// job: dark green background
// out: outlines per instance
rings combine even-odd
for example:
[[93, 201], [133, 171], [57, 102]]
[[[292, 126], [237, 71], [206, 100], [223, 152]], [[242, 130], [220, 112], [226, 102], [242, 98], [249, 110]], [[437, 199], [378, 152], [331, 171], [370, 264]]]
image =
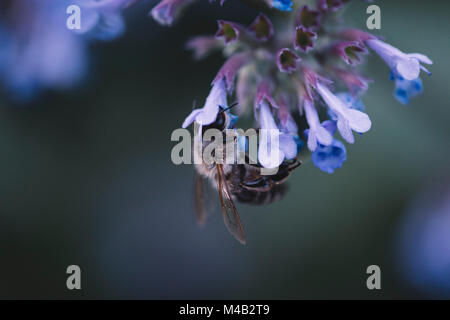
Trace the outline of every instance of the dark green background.
[[[449, 37], [450, 5], [448, 1], [418, 1], [377, 1], [382, 10], [382, 33], [387, 41], [407, 52], [422, 52], [434, 60], [432, 77], [423, 76], [425, 93], [405, 108], [392, 98], [393, 83], [388, 80], [388, 68], [373, 54], [364, 73], [375, 80], [364, 99], [374, 127], [348, 149], [348, 161], [333, 175], [322, 173], [308, 161], [290, 178], [290, 191], [283, 201], [264, 207], [238, 206], [249, 239], [245, 248], [231, 238], [224, 226], [219, 212], [211, 217], [205, 229], [198, 229], [193, 218], [192, 191], [192, 166], [174, 166], [170, 159], [172, 130], [177, 129], [190, 111], [193, 100], [202, 101], [208, 92], [210, 82], [223, 62], [219, 54], [195, 63], [183, 45], [191, 35], [215, 32], [217, 17], [249, 23], [257, 13], [235, 1], [228, 1], [223, 8], [203, 1], [191, 7], [174, 28], [162, 28], [145, 15], [152, 5], [144, 3], [126, 11], [128, 32], [116, 42], [93, 44], [91, 77], [83, 88], [64, 93], [47, 93], [30, 106], [14, 105], [2, 97], [0, 114], [0, 298], [165, 298], [196, 299], [245, 298], [262, 299], [331, 298], [407, 298], [430, 297], [410, 285], [397, 265], [396, 237], [400, 222], [409, 204], [424, 184], [448, 171], [450, 154], [449, 103], [450, 48]], [[345, 13], [349, 25], [365, 28], [367, 4], [356, 1]], [[82, 290], [77, 292], [66, 290], [66, 266], [76, 264], [82, 268]], [[366, 266], [378, 264], [382, 271], [382, 290], [375, 292], [366, 289]]]

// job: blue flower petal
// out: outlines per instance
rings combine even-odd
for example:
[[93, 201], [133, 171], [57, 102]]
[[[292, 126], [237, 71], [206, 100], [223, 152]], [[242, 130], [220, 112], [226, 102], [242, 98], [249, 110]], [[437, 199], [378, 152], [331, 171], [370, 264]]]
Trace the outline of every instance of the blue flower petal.
[[300, 152], [303, 147], [304, 143], [297, 134], [296, 136], [295, 134], [294, 139], [295, 143], [296, 141], [297, 149], [297, 154], [300, 153]]
[[293, 5], [291, 0], [273, 0], [272, 2], [272, 6], [277, 9], [281, 11], [292, 11], [292, 5]]
[[336, 169], [341, 167], [346, 160], [346, 149], [343, 143], [335, 139], [331, 146], [324, 146], [319, 144], [316, 150], [312, 153], [311, 158], [314, 165], [322, 171], [332, 174]]
[[419, 95], [423, 92], [423, 85], [421, 79], [419, 78], [412, 80], [406, 80], [399, 76], [394, 77], [395, 85], [394, 96], [398, 102], [407, 105], [411, 99]]

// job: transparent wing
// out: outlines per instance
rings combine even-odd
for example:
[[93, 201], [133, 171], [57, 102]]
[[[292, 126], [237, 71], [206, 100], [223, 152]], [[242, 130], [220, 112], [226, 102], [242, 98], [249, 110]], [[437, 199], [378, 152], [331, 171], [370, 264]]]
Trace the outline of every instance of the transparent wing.
[[244, 230], [239, 216], [234, 204], [230, 193], [228, 187], [224, 174], [222, 165], [218, 163], [217, 167], [219, 196], [222, 208], [223, 219], [226, 226], [229, 231], [240, 243], [245, 244], [246, 238]]
[[204, 178], [194, 170], [194, 202], [196, 214], [197, 223], [201, 226], [205, 224], [208, 213], [206, 208], [205, 199], [204, 182]]

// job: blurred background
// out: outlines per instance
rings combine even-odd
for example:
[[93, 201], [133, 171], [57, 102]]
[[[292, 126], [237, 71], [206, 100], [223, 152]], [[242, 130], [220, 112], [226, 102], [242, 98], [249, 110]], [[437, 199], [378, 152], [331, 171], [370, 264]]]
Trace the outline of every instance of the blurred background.
[[[18, 102], [2, 94], [0, 101], [0, 298], [140, 298], [163, 299], [269, 299], [359, 298], [368, 299], [413, 298], [450, 298], [450, 93], [448, 86], [450, 43], [449, 38], [450, 4], [446, 1], [375, 1], [382, 9], [382, 33], [388, 42], [407, 52], [421, 52], [433, 59], [432, 77], [423, 76], [425, 92], [405, 108], [392, 97], [393, 83], [388, 80], [388, 69], [377, 56], [370, 57], [363, 73], [375, 80], [363, 98], [374, 127], [354, 145], [348, 147], [348, 161], [332, 175], [321, 172], [308, 161], [290, 177], [290, 189], [283, 201], [264, 207], [237, 205], [247, 233], [247, 246], [242, 246], [229, 235], [218, 212], [210, 217], [205, 228], [199, 229], [195, 223], [193, 207], [193, 167], [186, 165], [176, 166], [171, 163], [171, 132], [180, 126], [195, 100], [202, 102], [209, 90], [209, 84], [224, 61], [219, 53], [197, 63], [184, 48], [186, 40], [193, 35], [215, 33], [217, 18], [251, 22], [258, 13], [234, 1], [228, 1], [222, 9], [218, 4], [197, 3], [188, 9], [181, 20], [172, 28], [163, 28], [146, 16], [155, 1], [146, 1], [126, 10], [127, 31], [118, 41], [91, 43], [89, 75], [83, 85], [67, 91], [47, 91], [29, 103]], [[345, 13], [347, 25], [365, 29], [367, 3], [355, 1]], [[80, 265], [82, 272], [82, 291], [66, 289], [66, 267], [72, 264]], [[381, 290], [369, 291], [366, 286], [366, 267], [373, 264], [381, 266]]]

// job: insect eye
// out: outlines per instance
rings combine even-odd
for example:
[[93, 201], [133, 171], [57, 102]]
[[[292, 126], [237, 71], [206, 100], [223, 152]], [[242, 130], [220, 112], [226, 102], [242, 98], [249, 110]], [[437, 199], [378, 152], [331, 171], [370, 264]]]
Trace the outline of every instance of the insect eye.
[[225, 116], [223, 112], [222, 112], [220, 113], [219, 113], [215, 123], [215, 127], [219, 129], [223, 129], [225, 122]]
[[221, 130], [221, 131], [225, 129], [224, 127], [225, 125], [225, 116], [223, 112], [222, 112], [218, 114], [218, 115], [215, 122], [207, 126], [203, 127], [204, 129], [204, 131], [210, 129], [216, 129]]

